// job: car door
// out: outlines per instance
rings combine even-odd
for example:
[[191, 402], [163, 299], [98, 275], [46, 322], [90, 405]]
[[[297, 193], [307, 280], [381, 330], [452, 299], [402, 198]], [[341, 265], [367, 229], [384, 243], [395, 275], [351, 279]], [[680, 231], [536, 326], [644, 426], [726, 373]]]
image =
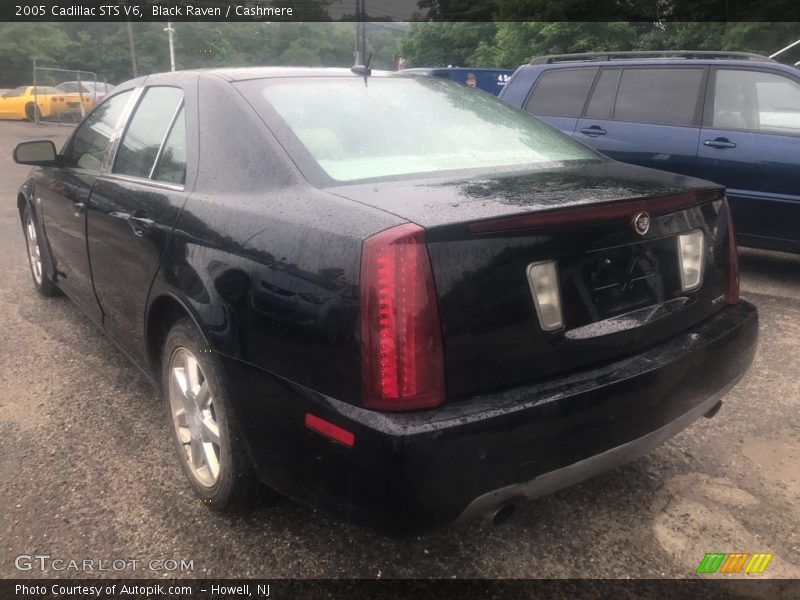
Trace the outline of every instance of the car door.
[[144, 316], [148, 293], [173, 227], [186, 198], [185, 189], [187, 160], [186, 121], [193, 107], [185, 105], [183, 88], [170, 86], [150, 86], [144, 90], [113, 153], [113, 165], [109, 172], [99, 178], [89, 204], [88, 215], [88, 245], [96, 294], [103, 312], [103, 323], [106, 330], [133, 359], [145, 365]]
[[577, 122], [583, 111], [586, 100], [598, 70], [595, 66], [588, 68], [562, 68], [546, 70], [537, 78], [531, 91], [523, 107], [524, 110], [534, 115], [570, 136], [574, 133]]
[[125, 91], [111, 98], [94, 112], [77, 128], [66, 145], [61, 157], [61, 167], [47, 170], [46, 185], [37, 185], [35, 189], [36, 200], [41, 203], [45, 234], [54, 264], [57, 284], [71, 298], [92, 318], [100, 323], [101, 315], [94, 293], [86, 244], [86, 209], [96, 180], [100, 176], [112, 137], [122, 119], [132, 97], [132, 91]]
[[699, 166], [703, 176], [726, 185], [738, 239], [750, 245], [800, 250], [800, 77], [792, 78], [781, 73], [746, 68], [720, 67], [714, 70], [710, 82], [699, 151]]
[[587, 105], [585, 115], [578, 121], [574, 137], [614, 159], [643, 166], [695, 176], [702, 105], [702, 92], [707, 69], [700, 65], [687, 66], [665, 66], [607, 67], [602, 69]]

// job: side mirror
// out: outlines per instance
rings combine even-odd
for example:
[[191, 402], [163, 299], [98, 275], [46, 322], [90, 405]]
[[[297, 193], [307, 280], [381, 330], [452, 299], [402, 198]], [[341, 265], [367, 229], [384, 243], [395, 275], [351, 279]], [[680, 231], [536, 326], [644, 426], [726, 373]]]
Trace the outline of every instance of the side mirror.
[[18, 164], [47, 167], [57, 166], [57, 153], [54, 142], [47, 140], [41, 141], [20, 142], [14, 149], [13, 154], [13, 158]]

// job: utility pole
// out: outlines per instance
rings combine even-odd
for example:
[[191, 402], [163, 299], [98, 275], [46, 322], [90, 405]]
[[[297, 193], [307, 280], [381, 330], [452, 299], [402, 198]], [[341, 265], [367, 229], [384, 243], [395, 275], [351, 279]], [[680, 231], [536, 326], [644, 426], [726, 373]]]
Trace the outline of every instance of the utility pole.
[[168, 32], [168, 36], [170, 57], [170, 69], [173, 73], [176, 70], [175, 67], [174, 44], [173, 37], [175, 30], [172, 26], [170, 21], [167, 21], [167, 27], [163, 30]]
[[131, 61], [133, 78], [138, 77], [138, 71], [136, 58], [135, 49], [132, 26], [131, 21], [126, 22], [129, 46], [129, 50]]

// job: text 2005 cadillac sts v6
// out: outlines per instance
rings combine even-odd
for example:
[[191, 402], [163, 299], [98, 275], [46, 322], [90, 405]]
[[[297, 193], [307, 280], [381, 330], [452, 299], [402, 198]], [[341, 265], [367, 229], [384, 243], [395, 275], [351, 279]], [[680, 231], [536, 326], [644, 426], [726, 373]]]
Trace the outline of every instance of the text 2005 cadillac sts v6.
[[613, 162], [524, 113], [478, 91], [435, 79], [376, 74], [366, 79], [349, 71], [275, 68], [173, 73], [137, 79], [117, 87], [78, 127], [59, 155], [50, 141], [19, 144], [15, 160], [37, 166], [19, 192], [18, 202], [36, 288], [46, 296], [61, 290], [84, 310], [161, 389], [181, 463], [197, 495], [218, 510], [242, 503], [258, 478], [273, 488], [330, 513], [392, 533], [421, 531], [476, 514], [492, 514], [499, 522], [525, 502], [637, 456], [719, 407], [720, 398], [751, 364], [757, 341], [757, 310], [739, 298], [735, 245], [723, 189], [707, 182]]

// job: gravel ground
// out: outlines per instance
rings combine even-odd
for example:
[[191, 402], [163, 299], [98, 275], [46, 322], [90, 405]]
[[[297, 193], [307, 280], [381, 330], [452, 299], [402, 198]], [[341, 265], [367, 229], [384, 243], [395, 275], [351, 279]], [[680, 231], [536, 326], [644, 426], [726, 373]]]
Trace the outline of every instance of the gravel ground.
[[[399, 541], [329, 519], [293, 501], [261, 502], [247, 515], [228, 517], [209, 512], [195, 500], [173, 454], [157, 396], [145, 379], [66, 298], [42, 299], [33, 289], [15, 203], [16, 190], [28, 169], [12, 164], [11, 149], [20, 140], [40, 138], [64, 139], [70, 128], [0, 121], [0, 268], [3, 276], [0, 291], [0, 519], [0, 577], [42, 576], [38, 571], [20, 572], [14, 566], [17, 555], [41, 553], [68, 559], [192, 560], [193, 570], [169, 574], [190, 577], [435, 577], [439, 578], [598, 577], [691, 577], [706, 552], [773, 552], [775, 557], [762, 577], [798, 577], [800, 573], [800, 378], [800, 256], [742, 250], [742, 296], [760, 307], [761, 340], [755, 363], [739, 385], [727, 395], [722, 411], [712, 420], [703, 419], [639, 461], [538, 501], [499, 528], [480, 521], [452, 527], [421, 538]], [[167, 573], [129, 569], [94, 576], [158, 577]], [[44, 576], [76, 576], [81, 574], [50, 571]]]

